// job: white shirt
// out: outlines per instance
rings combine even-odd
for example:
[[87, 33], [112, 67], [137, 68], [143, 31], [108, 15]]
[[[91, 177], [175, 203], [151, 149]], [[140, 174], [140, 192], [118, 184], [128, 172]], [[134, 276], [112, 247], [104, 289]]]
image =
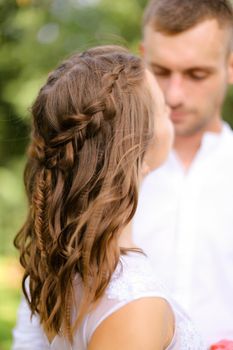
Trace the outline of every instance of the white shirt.
[[202, 332], [203, 337], [209, 345], [223, 339], [233, 339], [233, 132], [225, 122], [221, 134], [206, 133], [203, 138], [201, 146], [189, 170], [186, 174], [174, 151], [173, 150], [167, 162], [159, 169], [150, 174], [145, 180], [142, 186], [139, 205], [134, 222], [134, 240], [149, 256], [153, 265], [154, 273], [164, 280], [173, 296], [186, 310]]
[[[95, 309], [90, 312], [84, 319], [74, 336], [74, 341], [71, 346], [62, 335], [55, 337], [50, 345], [43, 332], [38, 320], [35, 316], [30, 321], [30, 311], [28, 306], [23, 299], [19, 309], [18, 324], [14, 331], [14, 341], [13, 350], [86, 350], [93, 334], [97, 327], [110, 315], [129, 303], [141, 298], [145, 298], [158, 297], [167, 300], [173, 310], [175, 322], [175, 328], [173, 338], [166, 350], [205, 350], [198, 333], [190, 320], [182, 309], [173, 299], [169, 297], [166, 290], [163, 286], [156, 278], [147, 257], [140, 253], [132, 252], [125, 256], [121, 256], [120, 261], [103, 296]], [[78, 296], [80, 296], [82, 289], [82, 282], [78, 277], [74, 283]]]

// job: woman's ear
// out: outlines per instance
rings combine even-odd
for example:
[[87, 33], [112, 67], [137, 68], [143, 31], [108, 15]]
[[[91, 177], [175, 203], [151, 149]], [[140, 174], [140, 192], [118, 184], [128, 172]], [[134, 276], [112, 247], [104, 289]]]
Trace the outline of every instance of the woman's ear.
[[142, 178], [143, 178], [150, 173], [150, 169], [151, 170], [147, 163], [144, 161], [142, 163], [141, 172]]

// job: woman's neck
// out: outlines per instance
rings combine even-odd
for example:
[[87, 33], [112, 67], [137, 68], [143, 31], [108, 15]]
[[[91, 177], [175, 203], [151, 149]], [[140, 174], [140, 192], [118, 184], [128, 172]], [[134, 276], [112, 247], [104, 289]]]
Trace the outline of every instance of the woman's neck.
[[132, 236], [132, 220], [123, 230], [120, 236], [118, 243], [121, 248], [136, 248], [136, 246], [133, 241]]

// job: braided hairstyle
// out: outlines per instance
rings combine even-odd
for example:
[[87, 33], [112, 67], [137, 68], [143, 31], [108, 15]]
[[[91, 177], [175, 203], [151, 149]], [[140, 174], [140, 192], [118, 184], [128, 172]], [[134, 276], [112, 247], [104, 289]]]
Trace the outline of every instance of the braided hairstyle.
[[[83, 53], [74, 55], [63, 63], [49, 75], [46, 84], [42, 87], [32, 108], [33, 127], [24, 178], [29, 204], [28, 216], [24, 225], [15, 238], [15, 245], [20, 251], [20, 261], [25, 270], [23, 281], [23, 290], [33, 314], [38, 313], [46, 331], [58, 334], [61, 330], [71, 341], [75, 330], [89, 309], [103, 294], [118, 263], [120, 254], [127, 252], [118, 246], [119, 235], [132, 218], [137, 206], [141, 164], [144, 153], [153, 135], [153, 105], [145, 78], [145, 68], [140, 58], [135, 57], [122, 48], [115, 46], [104, 46], [91, 49]], [[76, 302], [73, 290], [73, 281], [78, 274], [82, 278], [83, 292], [80, 298], [81, 305], [74, 321], [70, 318]], [[29, 275], [29, 290], [25, 287]]]

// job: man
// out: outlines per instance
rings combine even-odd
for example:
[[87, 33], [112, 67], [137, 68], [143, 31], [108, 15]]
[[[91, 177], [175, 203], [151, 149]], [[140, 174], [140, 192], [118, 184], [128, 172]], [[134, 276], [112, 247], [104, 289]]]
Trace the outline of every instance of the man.
[[143, 185], [138, 210], [134, 224], [134, 235], [136, 241], [151, 258], [156, 274], [162, 277], [178, 302], [184, 307], [199, 327], [208, 346], [223, 339], [233, 340], [233, 163], [233, 133], [228, 125], [221, 120], [221, 110], [228, 84], [233, 82], [233, 57], [232, 53], [233, 9], [229, 0], [154, 0], [149, 3], [144, 15], [143, 38], [141, 49], [147, 65], [155, 75], [164, 93], [167, 105], [172, 109], [170, 116], [175, 128], [175, 136], [174, 149], [165, 165], [147, 177]]

